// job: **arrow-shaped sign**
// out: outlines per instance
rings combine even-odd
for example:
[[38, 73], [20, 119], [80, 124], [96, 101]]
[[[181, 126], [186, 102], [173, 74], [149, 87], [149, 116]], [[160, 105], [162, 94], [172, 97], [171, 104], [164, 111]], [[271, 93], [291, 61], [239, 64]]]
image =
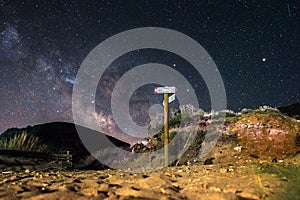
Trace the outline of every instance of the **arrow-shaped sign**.
[[[174, 93], [173, 95], [169, 96], [168, 99], [168, 103], [170, 103], [174, 101], [176, 96], [175, 95]], [[163, 104], [164, 107], [164, 100], [162, 104]]]
[[177, 89], [176, 87], [155, 87], [154, 90], [154, 94], [159, 94], [172, 93], [176, 93]]

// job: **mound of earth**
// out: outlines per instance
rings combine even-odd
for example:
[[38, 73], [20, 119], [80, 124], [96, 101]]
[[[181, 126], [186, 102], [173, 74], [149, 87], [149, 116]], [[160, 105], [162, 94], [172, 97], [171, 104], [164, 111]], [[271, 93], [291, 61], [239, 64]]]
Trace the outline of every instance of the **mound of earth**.
[[[219, 113], [215, 113], [214, 116], [210, 115], [207, 117], [198, 115], [194, 113], [189, 116], [196, 116], [194, 121], [186, 127], [178, 128], [179, 124], [174, 123], [173, 119], [169, 120], [173, 122], [169, 133], [170, 141], [177, 134], [182, 134], [188, 137], [191, 132], [195, 132], [194, 138], [185, 152], [174, 164], [178, 165], [193, 162], [196, 160], [205, 162], [199, 152], [205, 148], [204, 138], [206, 138], [208, 133], [213, 133], [218, 140], [215, 146], [230, 146], [230, 151], [226, 152], [222, 148], [218, 151], [235, 156], [244, 157], [246, 161], [249, 157], [268, 161], [294, 156], [300, 151], [300, 123], [299, 121], [280, 112], [279, 110], [267, 107], [254, 110], [245, 110], [239, 114], [225, 111], [225, 116], [223, 128], [216, 127], [220, 120]], [[164, 140], [164, 135], [162, 131], [147, 141], [135, 144], [133, 148], [134, 151], [139, 153], [155, 151], [155, 150], [163, 148]], [[170, 143], [168, 148], [172, 148], [174, 145], [179, 148], [184, 148], [184, 145], [176, 143]], [[219, 152], [212, 156], [213, 158], [222, 157]], [[176, 116], [175, 119], [179, 118], [178, 123], [180, 123], [180, 117]], [[199, 159], [200, 156], [203, 160]]]
[[236, 134], [238, 138], [239, 144], [242, 148], [250, 154], [256, 156], [263, 158], [283, 158], [287, 156], [295, 155], [300, 149], [298, 142], [300, 135], [300, 123], [296, 120], [288, 116], [281, 113], [280, 111], [271, 109], [262, 109], [258, 110], [253, 110], [242, 113], [240, 119], [235, 123], [231, 125], [231, 131]]

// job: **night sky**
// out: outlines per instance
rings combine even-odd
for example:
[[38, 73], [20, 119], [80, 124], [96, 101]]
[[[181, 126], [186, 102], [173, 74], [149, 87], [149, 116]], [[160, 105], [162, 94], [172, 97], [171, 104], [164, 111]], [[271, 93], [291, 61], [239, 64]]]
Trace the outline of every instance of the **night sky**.
[[[92, 49], [107, 38], [120, 32], [139, 27], [162, 27], [172, 29], [186, 34], [201, 44], [212, 57], [220, 71], [226, 89], [228, 109], [238, 111], [244, 108], [254, 108], [264, 104], [276, 107], [288, 105], [300, 101], [300, 1], [290, 0], [249, 1], [245, 0], [226, 1], [220, 0], [200, 1], [172, 1], [151, 0], [101, 1], [6, 1], [0, 0], [0, 108], [0, 132], [12, 127], [23, 127], [36, 124], [55, 121], [63, 121], [72, 122], [72, 91], [77, 71], [84, 59]], [[200, 98], [199, 105], [208, 111], [210, 102], [206, 87], [201, 78], [193, 77], [192, 68], [185, 60], [169, 53], [151, 49], [132, 52], [121, 57], [110, 66], [112, 71], [107, 73], [113, 82], [130, 68], [145, 63], [153, 62], [162, 63], [180, 69], [192, 83]], [[107, 108], [111, 90], [106, 88], [99, 88], [95, 102], [98, 113]]]

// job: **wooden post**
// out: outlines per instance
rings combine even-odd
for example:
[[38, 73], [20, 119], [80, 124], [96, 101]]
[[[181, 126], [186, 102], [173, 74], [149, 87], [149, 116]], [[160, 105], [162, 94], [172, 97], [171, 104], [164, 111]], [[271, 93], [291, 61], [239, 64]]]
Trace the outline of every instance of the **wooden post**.
[[168, 102], [168, 93], [164, 93], [164, 151], [165, 161], [165, 165], [168, 166], [168, 151], [169, 135], [169, 119]]
[[[168, 107], [169, 101], [171, 102], [175, 100], [175, 94], [177, 92], [177, 88], [175, 87], [170, 87], [166, 86], [164, 87], [155, 87], [154, 90], [154, 94], [164, 94], [164, 102], [163, 100], [164, 106], [164, 152], [165, 162], [165, 166], [168, 166], [169, 162], [168, 156], [169, 152], [168, 154], [169, 133], [169, 114]], [[175, 93], [170, 97], [170, 100], [168, 94], [171, 93]]]

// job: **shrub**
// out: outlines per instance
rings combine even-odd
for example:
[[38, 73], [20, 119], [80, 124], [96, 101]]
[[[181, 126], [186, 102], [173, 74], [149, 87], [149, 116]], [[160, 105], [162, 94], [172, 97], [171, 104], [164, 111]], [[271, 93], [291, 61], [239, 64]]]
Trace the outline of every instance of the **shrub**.
[[1, 140], [0, 141], [0, 148], [5, 149], [16, 150], [31, 151], [35, 151], [42, 152], [46, 150], [47, 146], [47, 145], [41, 143], [38, 137], [30, 135], [29, 135], [24, 131], [20, 134], [15, 134], [13, 138], [5, 138]]
[[180, 123], [181, 119], [181, 114], [179, 114], [177, 115], [173, 118], [169, 120], [169, 127], [172, 128], [179, 128]]

